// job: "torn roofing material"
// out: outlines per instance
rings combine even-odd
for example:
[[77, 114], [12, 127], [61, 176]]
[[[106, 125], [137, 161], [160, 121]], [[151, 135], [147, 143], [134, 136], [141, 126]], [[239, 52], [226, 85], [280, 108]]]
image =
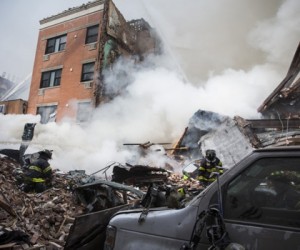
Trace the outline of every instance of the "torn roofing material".
[[175, 151], [171, 153], [175, 156], [184, 156], [184, 161], [190, 161], [203, 158], [204, 153], [208, 149], [215, 149], [224, 166], [228, 169], [248, 154], [255, 148], [261, 148], [273, 146], [290, 145], [295, 145], [300, 144], [300, 119], [266, 119], [248, 120], [238, 116], [232, 118], [208, 111], [198, 110], [190, 120], [189, 125], [185, 130], [183, 135], [175, 147], [183, 147], [188, 146], [188, 150], [184, 152], [180, 151]]
[[[259, 112], [265, 115], [275, 110], [282, 115], [286, 113], [285, 117], [290, 115], [295, 116], [295, 113], [292, 111], [299, 110], [300, 104], [299, 94], [300, 92], [300, 79], [299, 75], [300, 69], [300, 42], [295, 53], [289, 69], [286, 76], [278, 86], [267, 98], [258, 109], [258, 113]], [[299, 117], [299, 114], [296, 115]]]
[[259, 143], [257, 139], [250, 129], [244, 126], [247, 122], [241, 118], [237, 120], [210, 111], [198, 110], [190, 119], [189, 125], [184, 134], [180, 143], [175, 146], [180, 147], [188, 147], [188, 150], [184, 152], [177, 151], [173, 154], [180, 154], [186, 157], [185, 160], [189, 161], [202, 158], [207, 149], [215, 149], [222, 162], [224, 167], [230, 167], [237, 162], [251, 151], [253, 147]]

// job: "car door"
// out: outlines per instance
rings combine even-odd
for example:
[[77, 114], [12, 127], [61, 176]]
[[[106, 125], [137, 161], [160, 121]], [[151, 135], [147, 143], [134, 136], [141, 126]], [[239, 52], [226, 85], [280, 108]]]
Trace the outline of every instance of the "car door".
[[223, 195], [224, 219], [229, 236], [232, 241], [239, 243], [244, 246], [247, 250], [258, 249], [300, 249], [300, 157], [285, 157], [266, 157], [257, 160], [223, 186]]

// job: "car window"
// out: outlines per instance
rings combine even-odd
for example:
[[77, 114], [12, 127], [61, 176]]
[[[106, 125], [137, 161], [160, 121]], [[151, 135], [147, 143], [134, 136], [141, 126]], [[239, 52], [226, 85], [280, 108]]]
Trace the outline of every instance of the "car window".
[[230, 182], [223, 196], [224, 206], [224, 218], [244, 222], [251, 222], [265, 224], [294, 227], [300, 228], [300, 158], [265, 158], [259, 160], [250, 166], [242, 173]]

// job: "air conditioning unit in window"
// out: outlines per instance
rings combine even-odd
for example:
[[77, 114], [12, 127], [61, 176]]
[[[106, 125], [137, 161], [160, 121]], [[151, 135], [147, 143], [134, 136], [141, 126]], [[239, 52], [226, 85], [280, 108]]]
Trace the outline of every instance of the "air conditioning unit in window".
[[4, 104], [0, 104], [0, 113], [5, 114], [6, 112], [6, 105]]
[[45, 61], [49, 60], [50, 56], [51, 55], [47, 54], [43, 56], [43, 61]]
[[92, 43], [88, 45], [88, 49], [91, 50], [93, 50], [97, 48], [97, 43]]
[[85, 82], [84, 84], [84, 88], [89, 89], [87, 88], [92, 88], [92, 83], [90, 80], [89, 82]]
[[45, 90], [43, 89], [39, 89], [38, 92], [39, 97], [40, 96], [44, 95]]

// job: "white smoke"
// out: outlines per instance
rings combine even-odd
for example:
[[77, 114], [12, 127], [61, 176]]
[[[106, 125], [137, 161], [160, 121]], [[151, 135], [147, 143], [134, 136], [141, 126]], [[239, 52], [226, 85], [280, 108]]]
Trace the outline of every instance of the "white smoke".
[[[192, 82], [206, 81], [211, 73], [218, 74], [227, 68], [249, 70], [258, 64], [277, 63], [281, 68], [280, 75], [285, 73], [299, 41], [299, 17], [300, 3], [296, 0], [277, 0], [255, 1], [244, 0], [238, 1], [231, 0], [211, 1], [192, 0], [185, 2], [168, 0], [162, 1], [156, 0], [150, 1], [142, 1], [149, 20], [162, 37], [169, 51], [178, 61]], [[123, 7], [124, 13], [127, 7]], [[272, 58], [277, 60], [269, 60]]]
[[[42, 124], [37, 125], [30, 150], [38, 148], [54, 149], [53, 166], [62, 170], [83, 169], [90, 173], [100, 170], [112, 162], [137, 162], [141, 160], [146, 164], [159, 167], [164, 165], [166, 161], [163, 149], [159, 151], [153, 150], [146, 159], [139, 155], [137, 146], [124, 146], [123, 143], [144, 143], [148, 141], [155, 142], [173, 143], [178, 140], [192, 115], [199, 109], [211, 111], [230, 116], [238, 115], [247, 118], [258, 118], [257, 109], [263, 101], [285, 76], [293, 55], [299, 42], [300, 26], [299, 14], [300, 4], [297, 0], [278, 1], [256, 1], [242, 0], [237, 2], [232, 0], [208, 1], [191, 0], [184, 3], [177, 0], [169, 0], [161, 1], [154, 0], [150, 2], [140, 1], [145, 12], [145, 18], [161, 35], [166, 53], [161, 56], [150, 56], [141, 68], [128, 61], [118, 62], [108, 77], [111, 94], [118, 93], [117, 97], [95, 110], [91, 122], [82, 127], [70, 122]], [[16, 142], [20, 139], [25, 122], [16, 116], [0, 116], [0, 141], [12, 140]], [[130, 82], [124, 82], [124, 73], [130, 76]], [[28, 118], [28, 122], [32, 122], [32, 116], [23, 116]], [[121, 13], [127, 10], [120, 8]], [[171, 165], [176, 163], [169, 160]]]

